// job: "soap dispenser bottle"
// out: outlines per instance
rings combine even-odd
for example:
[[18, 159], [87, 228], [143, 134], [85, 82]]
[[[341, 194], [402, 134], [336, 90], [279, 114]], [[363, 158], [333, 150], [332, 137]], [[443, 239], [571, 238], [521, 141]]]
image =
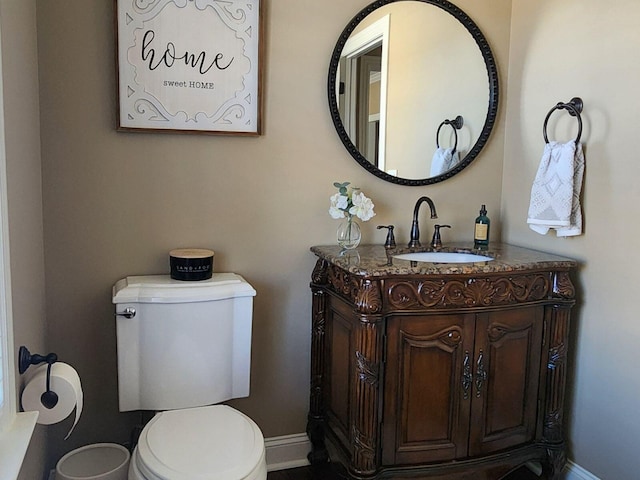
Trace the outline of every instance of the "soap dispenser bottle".
[[474, 248], [479, 249], [487, 249], [489, 242], [490, 224], [490, 220], [487, 216], [486, 206], [483, 204], [481, 207], [479, 214], [475, 221], [474, 238]]

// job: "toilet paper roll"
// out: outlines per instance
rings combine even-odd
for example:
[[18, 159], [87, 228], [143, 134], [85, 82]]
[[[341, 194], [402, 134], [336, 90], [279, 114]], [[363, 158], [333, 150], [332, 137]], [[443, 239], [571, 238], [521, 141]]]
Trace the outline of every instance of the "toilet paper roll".
[[67, 439], [75, 427], [81, 415], [83, 406], [83, 394], [80, 379], [76, 369], [65, 363], [57, 362], [52, 365], [50, 382], [51, 390], [58, 395], [58, 402], [53, 408], [49, 409], [42, 404], [41, 397], [46, 390], [46, 380], [47, 364], [39, 365], [26, 385], [21, 396], [23, 411], [39, 411], [37, 423], [45, 425], [57, 423], [65, 419], [75, 410], [75, 419], [71, 428], [65, 437]]

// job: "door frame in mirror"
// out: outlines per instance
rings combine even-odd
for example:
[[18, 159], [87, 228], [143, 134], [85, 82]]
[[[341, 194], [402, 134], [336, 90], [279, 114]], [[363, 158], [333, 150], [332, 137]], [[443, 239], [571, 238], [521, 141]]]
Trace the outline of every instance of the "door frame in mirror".
[[[356, 133], [361, 127], [357, 121], [357, 117], [363, 115], [362, 104], [365, 100], [358, 95], [358, 90], [362, 91], [363, 85], [369, 82], [369, 78], [357, 78], [358, 59], [362, 59], [367, 64], [366, 57], [367, 52], [375, 47], [381, 47], [381, 53], [379, 58], [380, 68], [379, 127], [378, 150], [375, 165], [384, 171], [385, 160], [386, 130], [386, 104], [388, 57], [389, 26], [391, 22], [387, 14], [357, 34], [348, 37], [340, 56], [345, 60], [344, 117], [343, 125], [350, 138], [355, 138]], [[367, 158], [371, 158], [367, 150]], [[339, 84], [337, 78], [335, 83]], [[368, 93], [365, 97], [369, 97]]]
[[339, 111], [336, 83], [338, 78], [340, 59], [344, 48], [351, 35], [364, 18], [374, 11], [386, 5], [407, 0], [377, 0], [367, 6], [355, 15], [342, 32], [333, 51], [329, 67], [327, 88], [330, 114], [339, 137], [350, 155], [363, 167], [371, 173], [384, 180], [397, 184], [409, 186], [422, 186], [440, 182], [452, 177], [468, 166], [479, 154], [486, 144], [489, 138], [496, 121], [499, 101], [499, 90], [497, 66], [489, 44], [477, 25], [467, 14], [458, 7], [446, 0], [409, 0], [433, 5], [440, 8], [450, 14], [461, 23], [470, 34], [478, 47], [483, 58], [487, 71], [489, 90], [489, 95], [487, 113], [483, 127], [478, 139], [466, 155], [454, 168], [437, 176], [421, 179], [408, 179], [394, 176], [380, 169], [360, 152], [347, 133]]

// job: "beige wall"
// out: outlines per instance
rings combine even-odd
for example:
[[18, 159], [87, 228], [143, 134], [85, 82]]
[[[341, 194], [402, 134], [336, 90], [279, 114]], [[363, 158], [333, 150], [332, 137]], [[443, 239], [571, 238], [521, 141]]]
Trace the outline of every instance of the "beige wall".
[[[42, 206], [38, 101], [37, 51], [36, 38], [36, 9], [35, 0], [0, 0], [0, 9], [2, 40], [2, 60], [6, 153], [8, 185], [8, 203], [11, 264], [11, 278], [14, 340], [16, 355], [20, 345], [25, 345], [33, 352], [43, 353], [47, 350], [44, 302], [44, 276]], [[37, 426], [26, 457], [20, 478], [26, 480], [38, 480], [42, 477], [46, 456], [47, 427]], [[16, 371], [16, 378], [21, 380]]]
[[[637, 88], [640, 83], [640, 64], [636, 61], [640, 42], [640, 3], [635, 0], [608, 2], [606, 8], [597, 0], [541, 0], [534, 2], [513, 2], [513, 11], [502, 209], [503, 238], [509, 242], [573, 256], [582, 263], [577, 282], [580, 301], [574, 321], [575, 349], [572, 353], [570, 437], [572, 459], [602, 479], [627, 480], [638, 478], [640, 467], [637, 445], [640, 434], [640, 417], [637, 410], [637, 400], [640, 393], [640, 377], [637, 372], [640, 325], [637, 316], [637, 274], [640, 264], [637, 247], [640, 228], [636, 222], [640, 195], [637, 183], [640, 173], [636, 141], [638, 134]], [[574, 96], [581, 96], [585, 102], [583, 142], [586, 147], [586, 169], [583, 193], [585, 235], [572, 239], [557, 239], [553, 234], [543, 237], [529, 230], [526, 225], [528, 194], [543, 149], [542, 126], [547, 111], [559, 101], [565, 102]], [[550, 119], [550, 137], [562, 140], [570, 139], [578, 128], [568, 115], [560, 113]]]
[[[640, 71], [636, 59], [640, 7], [635, 0], [620, 0], [603, 7], [595, 0], [516, 2], [504, 1], [503, 16], [483, 14], [490, 0], [455, 1], [478, 23], [494, 49], [500, 69], [503, 101], [496, 132], [479, 160], [452, 180], [425, 188], [400, 187], [377, 180], [348, 157], [332, 129], [325, 98], [326, 68], [335, 41], [345, 24], [367, 1], [272, 0], [267, 8], [265, 134], [258, 139], [116, 133], [111, 0], [41, 0], [37, 2], [42, 134], [49, 347], [79, 368], [85, 387], [87, 408], [76, 432], [68, 442], [60, 441], [68, 424], [50, 428], [52, 458], [83, 443], [102, 440], [124, 441], [135, 418], [116, 411], [115, 344], [109, 286], [122, 275], [166, 272], [166, 252], [175, 246], [200, 245], [216, 249], [216, 269], [241, 272], [257, 289], [251, 398], [234, 403], [257, 420], [267, 436], [302, 432], [307, 408], [310, 300], [307, 286], [314, 259], [308, 251], [310, 244], [331, 243], [337, 224], [325, 214], [333, 180], [351, 180], [375, 200], [378, 216], [363, 228], [367, 241], [382, 242], [384, 235], [373, 228], [378, 223], [395, 223], [399, 242], [407, 239], [413, 201], [423, 193], [434, 197], [442, 220], [455, 226], [444, 241], [468, 239], [479, 202], [488, 204], [495, 236], [502, 230], [505, 241], [572, 256], [584, 262], [577, 283], [581, 299], [574, 322], [576, 347], [572, 357], [570, 439], [574, 461], [604, 479], [626, 480], [640, 470], [634, 447], [640, 432], [640, 419], [634, 407], [639, 388], [634, 347], [640, 336], [633, 306], [636, 227], [633, 222], [639, 192], [633, 183], [640, 167], [634, 159], [635, 114], [633, 101]], [[35, 53], [34, 1], [1, 0], [5, 91], [10, 210], [16, 342], [45, 350], [41, 258], [42, 254]], [[550, 106], [578, 94], [583, 97], [587, 164], [584, 189], [585, 236], [563, 241], [531, 233], [525, 223], [529, 189], [542, 150], [541, 124]], [[32, 479], [41, 463], [43, 431], [40, 426], [22, 477]], [[562, 135], [572, 127], [559, 117], [555, 133]], [[502, 221], [498, 219], [503, 156]]]
[[[251, 397], [232, 403], [255, 419], [267, 437], [304, 432], [308, 407], [310, 315], [309, 277], [315, 262], [310, 245], [334, 243], [337, 224], [327, 213], [333, 182], [350, 180], [375, 201], [377, 216], [363, 227], [366, 242], [383, 243], [385, 233], [374, 229], [377, 224], [395, 223], [398, 241], [407, 242], [413, 206], [418, 197], [428, 193], [436, 202], [441, 221], [454, 225], [444, 240], [470, 240], [473, 221], [482, 202], [496, 217], [494, 234], [499, 235], [498, 214], [504, 140], [501, 120], [482, 157], [450, 182], [423, 188], [401, 187], [378, 180], [348, 156], [333, 128], [326, 103], [326, 78], [330, 54], [343, 27], [368, 1], [271, 0], [267, 5], [266, 63], [264, 135], [258, 138], [119, 133], [115, 132], [115, 90], [112, 0], [41, 0], [37, 2], [41, 110], [44, 223], [49, 341], [61, 358], [77, 367], [85, 390], [85, 413], [70, 440], [62, 442], [68, 422], [50, 428], [52, 459], [79, 445], [96, 441], [126, 441], [137, 415], [118, 413], [117, 400], [115, 333], [110, 288], [116, 280], [130, 274], [167, 273], [167, 252], [174, 247], [201, 246], [216, 250], [216, 271], [237, 271], [256, 287]], [[456, 2], [475, 19], [494, 47], [504, 81], [508, 57], [510, 1], [505, 0], [502, 15], [484, 13], [484, 7], [497, 0], [467, 0]], [[425, 213], [423, 221], [425, 238], [432, 229]]]

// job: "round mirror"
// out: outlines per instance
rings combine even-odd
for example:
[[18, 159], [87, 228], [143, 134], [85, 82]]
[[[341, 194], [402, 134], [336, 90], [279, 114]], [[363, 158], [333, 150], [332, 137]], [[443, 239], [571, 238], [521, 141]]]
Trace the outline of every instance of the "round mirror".
[[328, 79], [329, 107], [338, 135], [349, 152], [363, 167], [380, 178], [398, 184], [414, 186], [427, 185], [448, 179], [466, 167], [478, 156], [488, 139], [495, 122], [498, 105], [498, 78], [496, 64], [488, 43], [477, 26], [462, 10], [445, 0], [378, 0], [361, 10], [345, 28], [336, 45], [331, 60]]

